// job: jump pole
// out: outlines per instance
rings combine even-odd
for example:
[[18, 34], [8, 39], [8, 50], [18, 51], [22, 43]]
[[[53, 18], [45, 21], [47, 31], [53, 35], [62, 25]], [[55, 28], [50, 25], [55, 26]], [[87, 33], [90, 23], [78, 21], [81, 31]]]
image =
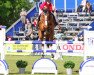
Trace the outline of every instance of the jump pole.
[[6, 26], [0, 26], [0, 35], [1, 33], [0, 38], [0, 48], [1, 46], [0, 50], [1, 58], [0, 59], [3, 60], [5, 59], [5, 55], [4, 46], [5, 36], [5, 32]]

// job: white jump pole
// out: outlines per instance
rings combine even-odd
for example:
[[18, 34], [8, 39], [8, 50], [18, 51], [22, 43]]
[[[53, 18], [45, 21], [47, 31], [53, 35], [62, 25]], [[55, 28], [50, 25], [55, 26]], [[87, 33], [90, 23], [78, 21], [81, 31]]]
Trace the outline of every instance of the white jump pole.
[[4, 47], [5, 35], [5, 28], [7, 27], [3, 26], [0, 26], [0, 35], [1, 33], [0, 38], [0, 48], [1, 46], [0, 50], [1, 56], [1, 60], [4, 60], [5, 58], [5, 54]]

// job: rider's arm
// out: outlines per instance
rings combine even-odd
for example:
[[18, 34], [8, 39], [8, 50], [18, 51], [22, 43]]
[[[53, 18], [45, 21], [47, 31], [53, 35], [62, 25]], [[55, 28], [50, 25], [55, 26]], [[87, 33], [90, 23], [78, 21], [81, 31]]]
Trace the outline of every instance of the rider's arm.
[[56, 10], [54, 6], [53, 5], [52, 3], [50, 6], [50, 10], [53, 12], [57, 11]]

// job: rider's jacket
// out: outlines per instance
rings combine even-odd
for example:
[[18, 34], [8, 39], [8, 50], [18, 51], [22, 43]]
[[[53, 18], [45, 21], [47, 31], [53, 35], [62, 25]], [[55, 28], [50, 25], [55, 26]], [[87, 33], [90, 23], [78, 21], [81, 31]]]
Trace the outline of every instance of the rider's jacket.
[[47, 7], [51, 13], [53, 10], [53, 6], [50, 2], [49, 4], [46, 2], [45, 2], [40, 5], [40, 9], [43, 10], [44, 7]]

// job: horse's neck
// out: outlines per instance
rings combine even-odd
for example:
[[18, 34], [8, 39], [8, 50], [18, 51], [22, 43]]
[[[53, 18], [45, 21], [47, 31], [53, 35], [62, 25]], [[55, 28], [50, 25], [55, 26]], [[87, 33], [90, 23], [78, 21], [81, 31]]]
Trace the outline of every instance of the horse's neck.
[[44, 14], [46, 13], [42, 13], [41, 16], [41, 20], [46, 26], [50, 24], [47, 23], [49, 23], [53, 24], [51, 22], [55, 23], [54, 22], [54, 21], [53, 17], [49, 11], [48, 13]]
[[46, 13], [42, 13], [41, 16], [43, 20], [44, 18], [44, 22], [46, 26], [48, 23], [48, 19], [49, 13], [44, 14]]
[[45, 19], [45, 15], [46, 17], [47, 15], [43, 13], [41, 15], [41, 19]]
[[47, 27], [47, 15], [45, 15], [45, 24]]

